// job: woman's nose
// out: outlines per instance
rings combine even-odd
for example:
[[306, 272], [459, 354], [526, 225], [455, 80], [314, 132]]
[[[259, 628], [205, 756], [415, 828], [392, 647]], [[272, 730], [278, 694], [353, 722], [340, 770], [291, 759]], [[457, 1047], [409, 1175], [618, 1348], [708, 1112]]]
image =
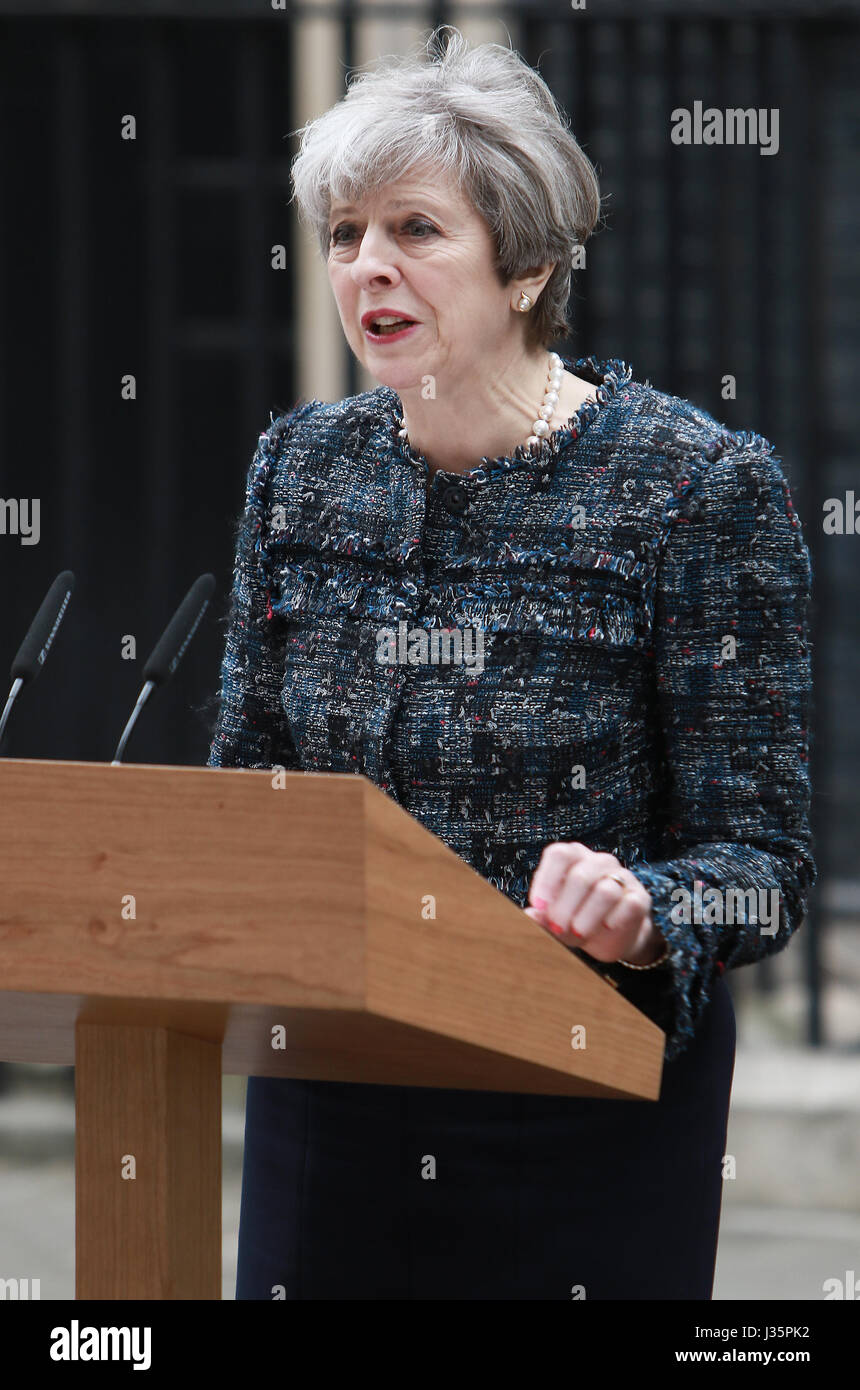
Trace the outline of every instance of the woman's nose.
[[350, 270], [358, 283], [363, 284], [383, 275], [394, 279], [398, 273], [394, 258], [394, 248], [390, 240], [381, 229], [366, 228], [362, 236]]

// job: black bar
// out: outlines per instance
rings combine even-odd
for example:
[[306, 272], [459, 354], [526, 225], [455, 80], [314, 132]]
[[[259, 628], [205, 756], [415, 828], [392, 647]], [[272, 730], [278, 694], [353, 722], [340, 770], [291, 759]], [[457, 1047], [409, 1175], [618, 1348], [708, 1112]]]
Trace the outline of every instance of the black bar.
[[[728, 20], [735, 18], [826, 20], [855, 18], [860, 12], [860, 0], [814, 0], [814, 10], [808, 0], [644, 0], [601, 0], [600, 6], [578, 12], [543, 0], [509, 0], [489, 8], [478, 0], [459, 0], [456, 9], [457, 16], [484, 19], [505, 16], [515, 19], [544, 17], [558, 19], [562, 11], [572, 24], [587, 24], [605, 20], [667, 18]], [[0, 0], [0, 15], [27, 18], [45, 17], [118, 19], [132, 21], [166, 19], [206, 21], [233, 20], [288, 26], [293, 18], [345, 18], [351, 12], [361, 14], [364, 7], [354, 6], [350, 0], [326, 0], [318, 5], [310, 0], [299, 0], [284, 11], [273, 11], [259, 0]], [[438, 0], [431, 0], [423, 10], [404, 6], [401, 0], [381, 0], [367, 9], [368, 18], [412, 19], [419, 26], [432, 26], [439, 12]]]

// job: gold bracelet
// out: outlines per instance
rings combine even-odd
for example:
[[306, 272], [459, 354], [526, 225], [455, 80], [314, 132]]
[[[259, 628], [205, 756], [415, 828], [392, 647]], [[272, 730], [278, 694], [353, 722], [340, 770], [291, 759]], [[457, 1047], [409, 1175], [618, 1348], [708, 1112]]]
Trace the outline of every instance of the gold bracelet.
[[651, 970], [656, 968], [665, 962], [669, 954], [669, 945], [667, 941], [664, 946], [664, 951], [656, 960], [646, 965], [636, 965], [625, 960], [619, 959], [617, 963], [623, 965], [629, 969], [642, 971]]

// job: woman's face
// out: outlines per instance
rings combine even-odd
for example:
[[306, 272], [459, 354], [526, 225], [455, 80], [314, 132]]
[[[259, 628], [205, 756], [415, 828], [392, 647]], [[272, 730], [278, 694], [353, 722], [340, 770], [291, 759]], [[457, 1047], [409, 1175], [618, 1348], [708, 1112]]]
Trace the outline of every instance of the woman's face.
[[[522, 351], [523, 335], [516, 315], [511, 312], [515, 289], [503, 286], [493, 268], [494, 244], [485, 222], [454, 186], [428, 176], [391, 183], [356, 206], [333, 200], [329, 224], [331, 235], [328, 270], [346, 339], [357, 357], [377, 381], [396, 390], [419, 385], [428, 374], [442, 381], [464, 381], [495, 351], [501, 362]], [[418, 325], [388, 341], [369, 333], [361, 322], [365, 313], [388, 311], [412, 319]]]

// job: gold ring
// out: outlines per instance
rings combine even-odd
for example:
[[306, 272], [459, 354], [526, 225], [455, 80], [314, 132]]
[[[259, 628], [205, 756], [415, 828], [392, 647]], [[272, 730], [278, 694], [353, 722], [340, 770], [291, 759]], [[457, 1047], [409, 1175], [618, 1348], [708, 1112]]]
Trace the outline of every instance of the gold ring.
[[618, 875], [612, 874], [604, 874], [602, 877], [608, 878], [620, 885], [624, 891], [628, 891], [628, 886]]

